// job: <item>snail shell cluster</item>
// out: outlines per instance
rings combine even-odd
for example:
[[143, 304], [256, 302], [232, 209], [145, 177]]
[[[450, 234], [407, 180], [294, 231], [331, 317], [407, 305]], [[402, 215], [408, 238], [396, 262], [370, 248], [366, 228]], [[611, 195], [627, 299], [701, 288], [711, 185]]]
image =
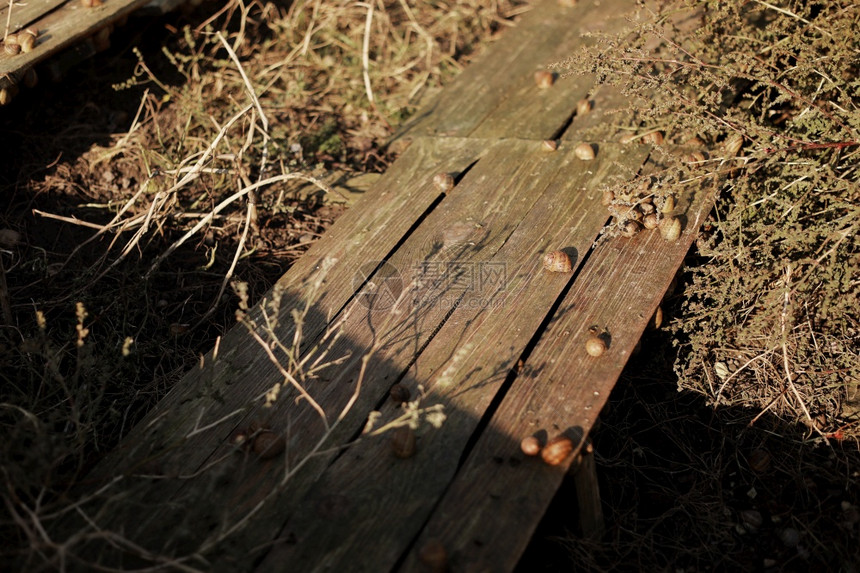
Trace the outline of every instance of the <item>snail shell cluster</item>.
[[36, 44], [36, 39], [39, 33], [31, 29], [27, 29], [15, 34], [8, 34], [4, 40], [4, 50], [7, 55], [13, 56], [22, 52], [27, 53], [33, 50]]
[[543, 265], [546, 270], [551, 272], [568, 273], [572, 271], [572, 263], [570, 257], [563, 251], [557, 250], [546, 253], [543, 258]]
[[536, 436], [532, 435], [523, 439], [520, 444], [522, 452], [529, 456], [540, 456], [543, 461], [549, 465], [554, 466], [561, 464], [573, 451], [574, 445], [571, 439], [564, 435], [557, 436], [549, 440], [545, 446], [542, 446], [540, 441]]
[[673, 242], [679, 238], [682, 227], [680, 221], [673, 215], [676, 205], [674, 196], [670, 193], [661, 195], [650, 190], [651, 182], [650, 177], [645, 177], [637, 187], [631, 190], [604, 190], [601, 199], [601, 204], [605, 206], [613, 218], [615, 234], [627, 237], [635, 237], [643, 228], [649, 230], [660, 229], [662, 236], [668, 241]]

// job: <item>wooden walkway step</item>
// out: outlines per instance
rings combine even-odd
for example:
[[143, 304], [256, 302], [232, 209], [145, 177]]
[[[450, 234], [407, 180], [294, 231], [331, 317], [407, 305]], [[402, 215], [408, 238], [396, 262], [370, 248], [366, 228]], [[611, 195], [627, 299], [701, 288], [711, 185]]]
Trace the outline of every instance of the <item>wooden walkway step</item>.
[[[584, 529], [599, 531], [600, 509], [587, 437], [622, 370], [683, 259], [713, 201], [707, 189], [682, 195], [677, 209], [685, 225], [680, 239], [669, 244], [656, 232], [599, 239], [609, 216], [599, 197], [603, 186], [632, 179], [647, 163], [651, 147], [616, 143], [627, 103], [613, 90], [595, 90], [588, 78], [568, 78], [545, 90], [535, 86], [534, 73], [588, 42], [585, 31], [620, 29], [633, 2], [626, 0], [583, 0], [570, 9], [544, 0], [399, 133], [409, 144], [399, 159], [282, 278], [264, 303], [248, 312], [261, 340], [254, 340], [244, 325], [234, 327], [91, 475], [95, 498], [80, 508], [89, 518], [73, 527], [118, 531], [132, 543], [84, 541], [74, 549], [107, 565], [129, 567], [154, 562], [192, 568], [237, 571], [384, 570], [434, 570], [432, 554], [446, 553], [444, 570], [512, 570], [568, 470], [579, 464]], [[387, 398], [394, 383], [407, 387], [425, 412], [417, 426], [415, 454], [404, 459], [392, 454], [391, 433], [362, 434], [371, 412], [378, 412], [377, 428], [408, 412]], [[574, 450], [555, 467], [521, 454], [520, 439], [533, 434], [547, 439], [563, 434], [573, 440]], [[237, 444], [236, 437], [263, 426], [283, 439], [285, 452], [263, 459]], [[562, 248], [574, 261], [572, 273], [548, 273], [540, 265], [545, 252]], [[315, 405], [287, 382], [268, 407], [266, 393], [286, 379], [267, 350], [304, 385]], [[593, 325], [608, 331], [609, 349], [597, 359], [584, 352]], [[297, 362], [322, 350], [331, 366], [301, 380]], [[598, 151], [594, 161], [579, 160], [573, 149], [585, 134]], [[435, 174], [454, 173], [456, 185], [442, 192], [433, 184]], [[576, 117], [576, 101], [591, 94], [594, 112]], [[427, 421], [439, 406], [446, 418], [438, 429]], [[549, 137], [562, 139], [554, 153], [542, 145]]]
[[[27, 0], [12, 2], [3, 2], [0, 6], [0, 23], [3, 27], [4, 48], [0, 52], [0, 105], [5, 105], [17, 94], [20, 88], [35, 81], [34, 71], [37, 65], [47, 61], [52, 61], [52, 75], [58, 76], [69, 66], [108, 47], [113, 26], [120, 24], [132, 13], [144, 7], [151, 12], [162, 13], [173, 9], [186, 0]], [[13, 53], [5, 48], [10, 43], [21, 45], [19, 34], [28, 30], [35, 34], [35, 41], [32, 47]]]

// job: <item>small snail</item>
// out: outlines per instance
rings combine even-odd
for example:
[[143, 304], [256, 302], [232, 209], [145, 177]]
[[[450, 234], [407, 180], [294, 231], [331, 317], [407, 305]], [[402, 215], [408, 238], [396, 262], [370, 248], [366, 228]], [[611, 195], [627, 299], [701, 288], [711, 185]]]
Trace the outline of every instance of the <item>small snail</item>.
[[554, 74], [547, 70], [542, 70], [535, 72], [534, 77], [536, 85], [541, 89], [545, 89], [550, 87], [554, 84], [555, 78]]
[[448, 562], [447, 553], [443, 544], [437, 539], [428, 539], [426, 543], [418, 550], [418, 560], [431, 571], [435, 573], [442, 573], [448, 569]]
[[662, 324], [663, 320], [663, 313], [662, 306], [658, 305], [651, 319], [648, 324], [648, 328], [654, 330], [659, 329]]
[[663, 206], [661, 212], [665, 214], [671, 213], [675, 208], [676, 203], [675, 200], [674, 195], [670, 194], [665, 197]]
[[771, 460], [771, 456], [766, 450], [760, 449], [755, 449], [750, 454], [748, 461], [749, 466], [752, 471], [758, 474], [763, 474], [767, 472], [770, 466]]
[[641, 137], [641, 141], [644, 143], [656, 145], [662, 145], [664, 138], [663, 133], [659, 131], [652, 131], [654, 132], [647, 133]]
[[398, 404], [402, 404], [409, 401], [411, 395], [409, 389], [402, 384], [398, 383], [392, 386], [389, 392], [390, 399]]
[[433, 182], [435, 186], [439, 191], [444, 192], [448, 192], [454, 187], [455, 183], [453, 176], [450, 173], [444, 172], [436, 174], [433, 178]]
[[547, 151], [556, 151], [558, 148], [558, 140], [544, 140], [542, 143], [542, 148]]
[[619, 142], [624, 145], [630, 144], [638, 140], [639, 136], [634, 133], [629, 133], [619, 136]]
[[621, 230], [621, 234], [626, 237], [630, 238], [635, 236], [640, 230], [640, 225], [637, 221], [633, 220], [628, 220], [623, 223]]
[[539, 454], [541, 450], [541, 446], [540, 441], [536, 436], [528, 436], [522, 440], [520, 446], [523, 453], [529, 456], [535, 456]]
[[0, 106], [3, 106], [9, 104], [18, 92], [18, 88], [14, 84], [8, 86], [4, 88], [0, 88]]
[[695, 164], [704, 162], [706, 159], [705, 154], [699, 151], [697, 151], [686, 155], [685, 154], [684, 161], [689, 164]]
[[102, 0], [81, 0], [81, 5], [86, 8], [97, 7], [102, 5]]
[[659, 221], [658, 216], [654, 213], [648, 213], [643, 219], [642, 223], [645, 228], [650, 230], [658, 227]]
[[35, 31], [28, 29], [18, 34], [18, 41], [21, 47], [21, 51], [25, 53], [32, 51], [35, 46], [37, 34]]
[[563, 251], [558, 250], [545, 253], [543, 260], [543, 265], [545, 269], [551, 272], [568, 273], [572, 271], [572, 263], [569, 256]]
[[544, 462], [550, 465], [555, 466], [560, 464], [570, 455], [573, 450], [573, 444], [570, 439], [563, 435], [552, 438], [542, 450], [541, 455]]
[[613, 202], [615, 198], [615, 193], [611, 190], [604, 190], [602, 194], [601, 204], [605, 206], [609, 206]]
[[586, 161], [595, 159], [595, 154], [593, 146], [587, 143], [581, 143], [575, 147], [574, 152], [577, 158]]
[[724, 144], [724, 148], [727, 155], [731, 156], [735, 156], [740, 150], [743, 144], [743, 137], [740, 133], [736, 133], [728, 138]]
[[579, 116], [587, 114], [592, 110], [592, 102], [587, 98], [583, 98], [577, 102], [576, 113]]
[[252, 449], [261, 459], [270, 459], [276, 457], [285, 450], [285, 440], [270, 430], [264, 428], [254, 439]]
[[608, 334], [605, 330], [602, 334], [597, 326], [593, 326], [589, 328], [590, 335], [585, 345], [586, 351], [590, 356], [597, 357], [601, 356], [607, 348], [607, 338]]
[[391, 446], [393, 454], [397, 457], [403, 459], [412, 457], [416, 451], [416, 443], [415, 434], [412, 428], [408, 426], [400, 426], [393, 430], [391, 438]]
[[22, 49], [18, 39], [17, 35], [13, 34], [9, 34], [4, 41], [4, 49], [5, 53], [11, 56], [17, 55]]
[[678, 218], [671, 216], [666, 216], [659, 224], [660, 232], [664, 239], [670, 242], [676, 241], [680, 236], [682, 226], [680, 221]]

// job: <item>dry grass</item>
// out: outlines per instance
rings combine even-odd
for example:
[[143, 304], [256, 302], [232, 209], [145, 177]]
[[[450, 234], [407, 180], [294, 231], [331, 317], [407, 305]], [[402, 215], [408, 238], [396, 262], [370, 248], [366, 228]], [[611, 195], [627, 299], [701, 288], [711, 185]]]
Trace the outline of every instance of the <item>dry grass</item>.
[[[51, 539], [43, 526], [81, 507], [75, 492], [87, 470], [153, 406], [235, 320], [236, 305], [255, 303], [345, 207], [332, 182], [351, 174], [383, 171], [395, 156], [384, 144], [391, 132], [527, 6], [521, 1], [462, 0], [440, 3], [318, 1], [290, 3], [236, 2], [165, 21], [165, 33], [139, 23], [128, 32], [129, 43], [83, 66], [67, 83], [66, 100], [35, 94], [17, 119], [3, 118], [5, 130], [20, 142], [5, 158], [0, 182], [9, 199], [0, 216], [0, 359], [3, 502], [9, 514], [0, 520], [4, 561], [56, 568], [85, 538]], [[743, 218], [725, 202], [686, 279], [686, 301], [674, 300], [682, 386], [709, 397], [710, 405], [675, 391], [669, 339], [651, 343], [651, 355], [668, 357], [638, 364], [648, 375], [621, 383], [595, 439], [610, 530], [600, 543], [566, 538], [578, 568], [596, 570], [764, 568], [772, 562], [786, 570], [816, 566], [849, 570], [858, 557], [856, 422], [846, 408], [859, 399], [844, 392], [856, 370], [856, 313], [828, 287], [834, 276], [815, 273], [856, 263], [855, 216], [821, 234], [820, 249], [794, 263], [774, 265], [773, 281], [750, 284], [736, 265], [728, 274], [719, 264], [753, 263], [767, 249], [759, 246], [735, 260], [724, 237], [741, 237]], [[154, 569], [192, 569], [199, 562], [164, 560], [112, 532], [98, 532], [100, 538], [144, 559]], [[841, 331], [815, 317], [802, 302], [805, 291], [836, 309], [849, 308]], [[746, 192], [755, 170], [749, 169], [726, 190], [752, 210], [762, 196]], [[801, 201], [814, 195], [805, 192], [780, 207], [832, 214], [847, 207], [837, 201], [821, 212]], [[806, 419], [830, 449], [814, 447], [808, 432], [773, 417]], [[699, 133], [713, 148], [723, 143], [726, 132], [704, 128]], [[730, 302], [717, 313], [702, 302], [718, 293]], [[835, 170], [857, 155], [832, 149]], [[233, 279], [248, 285], [240, 298], [228, 286]], [[846, 182], [857, 174], [849, 168], [838, 172]], [[118, 88], [104, 95], [105, 77]], [[290, 184], [298, 180], [313, 182], [313, 189]], [[856, 275], [845, 283], [856, 294]], [[645, 119], [663, 127], [665, 117]], [[791, 149], [779, 161], [791, 165]], [[758, 297], [766, 285], [774, 296]], [[787, 117], [800, 112], [785, 104]], [[724, 316], [745, 318], [729, 325]], [[757, 235], [776, 226], [769, 220]]]
[[[163, 32], [139, 22], [126, 29], [112, 51], [82, 66], [67, 81], [64, 100], [38, 91], [16, 101], [22, 117], [3, 120], [21, 144], [6, 156], [3, 183], [10, 199], [0, 217], [0, 297], [3, 325], [0, 331], [0, 356], [3, 494], [7, 517], [2, 520], [3, 558], [30, 569], [80, 567], [78, 548], [99, 539], [158, 568], [198, 568], [194, 560], [171, 560], [149, 552], [116, 532], [87, 528], [66, 538], [54, 538], [54, 524], [68, 514], [88, 512], [78, 486], [88, 470], [164, 395], [234, 321], [239, 298], [228, 288], [233, 279], [245, 282], [244, 304], [254, 304], [345, 207], [343, 197], [323, 181], [383, 170], [394, 156], [384, 147], [393, 127], [412, 113], [422, 97], [442, 85], [523, 8], [522, 2], [459, 1], [446, 4], [318, 2], [274, 3], [236, 1], [165, 20]], [[312, 182], [313, 190], [289, 183]]]

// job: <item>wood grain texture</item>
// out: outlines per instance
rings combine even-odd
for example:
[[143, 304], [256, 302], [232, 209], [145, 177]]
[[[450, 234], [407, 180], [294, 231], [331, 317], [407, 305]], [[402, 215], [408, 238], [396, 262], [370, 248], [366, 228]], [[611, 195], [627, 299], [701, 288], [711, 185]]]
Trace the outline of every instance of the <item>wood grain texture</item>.
[[[282, 378], [259, 345], [250, 339], [244, 326], [235, 326], [221, 339], [216, 358], [214, 349], [204, 357], [202, 368], [193, 369], [92, 472], [88, 482], [97, 487], [120, 478], [124, 488], [141, 491], [126, 496], [138, 500], [113, 509], [103, 525], [122, 524], [129, 533], [153, 531], [155, 536], [168, 534], [161, 524], [174, 520], [179, 524], [206, 520], [198, 513], [184, 511], [178, 497], [190, 504], [225, 480], [237, 483], [244, 472], [254, 474], [257, 464], [238, 472], [233, 466], [256, 461], [222, 455], [233, 434], [256, 417], [268, 418], [274, 415], [261, 407], [261, 395]], [[416, 140], [356, 207], [346, 212], [312, 248], [277, 283], [283, 291], [279, 335], [289, 341], [295, 331], [290, 311], [301, 304], [305, 290], [327, 260], [335, 261], [327, 272], [321, 291], [303, 325], [305, 349], [313, 347], [355, 294], [354, 278], [360, 263], [385, 258], [440, 196], [431, 179], [439, 171], [461, 172], [485, 150], [473, 141], [450, 139], [443, 142]], [[258, 306], [250, 316], [259, 323], [262, 314]], [[145, 515], [138, 514], [137, 504], [152, 508]], [[209, 505], [209, 512], [219, 512]], [[343, 376], [350, 375], [346, 366]]]
[[[667, 244], [655, 230], [634, 238], [598, 238], [610, 215], [600, 203], [601, 187], [632, 178], [643, 169], [650, 146], [617, 144], [617, 136], [632, 126], [629, 100], [615, 88], [594, 88], [586, 75], [537, 92], [532, 73], [589, 41], [582, 33], [619, 28], [631, 0], [582, 0], [573, 9], [545, 0], [400, 133], [412, 142], [403, 154], [292, 268], [249, 314], [261, 336], [283, 363], [275, 338], [287, 344], [301, 332], [300, 356], [327, 347], [325, 360], [337, 363], [304, 379], [302, 384], [325, 411], [325, 419], [288, 383], [268, 407], [263, 396], [285, 378], [243, 325], [235, 326], [90, 475], [93, 488], [106, 487], [85, 509], [92, 523], [117, 532], [164, 559], [205, 554], [208, 571], [422, 570], [415, 553], [431, 541], [441, 542], [448, 552], [450, 570], [512, 570], [584, 441], [647, 322], [676, 271], [712, 201], [708, 188], [680, 198], [685, 230], [678, 242]], [[441, 405], [447, 417], [440, 429], [418, 424], [416, 456], [403, 460], [391, 454], [389, 435], [362, 435], [369, 412], [379, 412], [377, 426], [404, 413], [386, 397], [395, 381], [409, 388], [422, 406]], [[563, 432], [576, 443], [573, 454], [553, 468], [519, 453], [520, 438], [536, 433], [545, 440]], [[262, 423], [283, 439], [285, 453], [265, 460], [235, 442], [236, 435]], [[141, 567], [149, 562], [105, 543], [82, 541], [79, 550], [115, 568]], [[541, 255], [558, 248], [572, 256], [573, 274], [552, 274], [541, 268]], [[588, 357], [583, 348], [592, 324], [608, 330], [609, 348], [601, 358]], [[596, 529], [599, 511], [592, 472], [578, 480]], [[457, 175], [457, 185], [443, 193], [431, 181], [441, 171]], [[594, 161], [577, 160], [573, 149], [580, 140], [595, 144]], [[572, 118], [577, 101], [587, 94], [595, 101], [593, 112]], [[557, 152], [545, 151], [540, 140], [561, 134]], [[318, 293], [297, 320], [293, 314], [316, 288]]]
[[[527, 185], [510, 184], [501, 214], [514, 223], [500, 249], [475, 243], [476, 260], [468, 252], [457, 252], [455, 258], [459, 263], [484, 262], [508, 269], [505, 282], [495, 284], [488, 292], [470, 291], [457, 295], [461, 302], [423, 350], [402, 382], [416, 391], [419, 383], [425, 387], [427, 403], [444, 405], [448, 418], [439, 430], [422, 429], [417, 457], [403, 461], [391, 457], [387, 440], [369, 440], [358, 443], [340, 456], [302, 500], [280, 537], [293, 542], [276, 545], [258, 570], [345, 568], [352, 570], [384, 570], [393, 566], [430, 512], [456, 471], [457, 465], [483, 414], [552, 305], [570, 280], [572, 275], [547, 273], [541, 266], [541, 255], [548, 250], [563, 247], [573, 254], [577, 266], [607, 218], [593, 191], [612, 171], [618, 160], [640, 165], [645, 157], [617, 149], [618, 156], [607, 150], [603, 162], [586, 163], [575, 158], [572, 152], [548, 154], [535, 142], [525, 142], [536, 153], [556, 164], [551, 175], [542, 175], [523, 152], [517, 155], [524, 166], [517, 171], [535, 176]], [[335, 520], [320, 519], [319, 508], [334, 498], [343, 510]], [[482, 187], [475, 207], [494, 212], [492, 187]], [[486, 163], [494, 173], [503, 167], [489, 155], [475, 169]], [[481, 218], [487, 229], [506, 228], [505, 222]], [[396, 416], [395, 406], [384, 404], [381, 410], [384, 420]], [[516, 207], [520, 197], [533, 197], [531, 206]], [[489, 184], [483, 174], [475, 173], [475, 179]], [[429, 229], [440, 228], [428, 220]]]
[[[712, 185], [684, 195], [678, 209], [685, 222], [680, 240], [668, 244], [656, 231], [644, 232], [631, 239], [619, 237], [601, 242], [584, 266], [540, 340], [484, 431], [407, 557], [402, 570], [422, 571], [415, 552], [430, 539], [441, 541], [451, 558], [451, 570], [511, 570], [524, 549], [538, 522], [525, 520], [522, 516], [543, 514], [588, 434], [631, 353], [690, 246], [713, 203]], [[576, 448], [563, 464], [551, 468], [537, 458], [528, 458], [519, 451], [520, 439], [536, 433], [546, 440], [562, 433], [574, 440]], [[597, 359], [586, 354], [585, 343], [592, 325], [607, 329], [611, 340], [607, 352]]]
[[424, 135], [494, 138], [510, 137], [538, 139], [551, 138], [574, 114], [577, 101], [593, 89], [592, 80], [589, 76], [557, 79], [552, 87], [542, 90], [535, 85], [534, 73], [562, 60], [583, 46], [592, 44], [596, 39], [585, 34], [618, 31], [627, 23], [624, 17], [636, 5], [629, 0], [582, 0], [572, 7], [564, 7], [556, 0], [546, 0], [538, 3], [513, 29], [506, 32], [504, 40], [470, 66], [431, 102], [400, 129], [393, 140]]
[[[39, 31], [35, 48], [30, 52], [11, 56], [0, 50], [0, 88], [5, 88], [18, 81], [23, 72], [40, 62], [61, 51], [87, 38], [100, 29], [115, 22], [148, 2], [150, 0], [106, 0], [101, 6], [85, 8], [78, 1], [68, 0], [62, 3], [38, 1], [26, 3], [26, 12], [22, 9], [24, 5], [14, 5], [12, 14], [15, 19], [20, 8], [23, 12], [21, 19], [11, 30], [29, 27]], [[37, 11], [46, 15], [33, 17]]]

